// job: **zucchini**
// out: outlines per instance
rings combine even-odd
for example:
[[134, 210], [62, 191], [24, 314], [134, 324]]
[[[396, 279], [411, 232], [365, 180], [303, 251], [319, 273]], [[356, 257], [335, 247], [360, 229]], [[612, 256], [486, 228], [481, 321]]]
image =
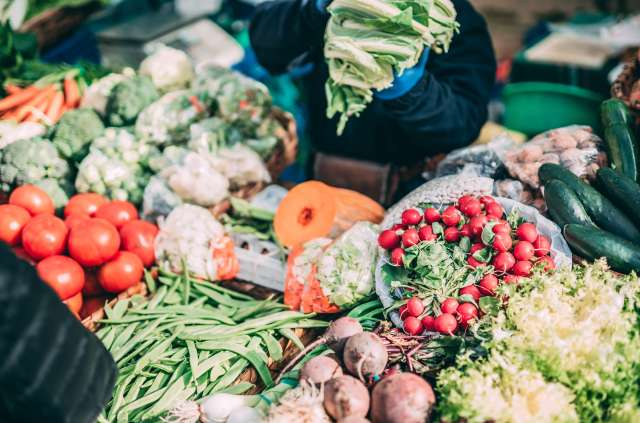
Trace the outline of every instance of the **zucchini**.
[[568, 224], [594, 225], [594, 224], [576, 194], [565, 183], [560, 180], [551, 180], [548, 184], [544, 186], [544, 197], [548, 210], [549, 214], [554, 222], [558, 224], [561, 228]]
[[563, 234], [573, 251], [578, 255], [590, 261], [596, 260], [602, 257], [606, 258], [609, 265], [612, 269], [624, 273], [628, 273], [632, 271], [640, 271], [640, 247], [624, 239], [607, 232], [601, 230], [593, 226], [569, 224], [564, 227]]
[[624, 175], [609, 168], [600, 168], [597, 172], [597, 186], [601, 193], [614, 203], [613, 204], [626, 213], [629, 218], [635, 223], [635, 225], [640, 227], [640, 186], [636, 182]]
[[618, 171], [637, 182], [640, 177], [640, 152], [633, 128], [633, 123], [626, 105], [622, 101], [615, 99], [603, 101], [601, 108], [601, 114], [604, 127], [604, 135], [611, 164]]
[[547, 185], [551, 180], [556, 179], [561, 180], [575, 193], [590, 217], [600, 228], [633, 242], [640, 243], [640, 232], [628, 217], [621, 211], [613, 205], [613, 203], [588, 184], [579, 178], [570, 171], [560, 165], [547, 163], [542, 165], [539, 170], [539, 177], [542, 184]]

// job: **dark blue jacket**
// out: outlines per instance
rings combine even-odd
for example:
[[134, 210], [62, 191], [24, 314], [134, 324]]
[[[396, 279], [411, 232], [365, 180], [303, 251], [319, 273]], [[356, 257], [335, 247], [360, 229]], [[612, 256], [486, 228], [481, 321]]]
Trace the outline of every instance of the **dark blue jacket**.
[[330, 121], [325, 117], [326, 102], [324, 85], [328, 77], [328, 70], [322, 54], [323, 38], [327, 17], [316, 9], [313, 0], [277, 0], [264, 3], [259, 6], [250, 27], [251, 42], [260, 63], [273, 74], [282, 73], [305, 62], [313, 63], [313, 71], [303, 79], [310, 117], [309, 129], [315, 149], [326, 153], [383, 163], [412, 164], [426, 157], [467, 145], [476, 138], [487, 117], [487, 106], [495, 76], [496, 62], [490, 36], [484, 20], [466, 0], [454, 0], [461, 32], [455, 36], [449, 52], [441, 55], [431, 54], [427, 63], [425, 76], [411, 92], [395, 100], [389, 101], [374, 100], [360, 117], [349, 120], [343, 136], [336, 136], [336, 118]]

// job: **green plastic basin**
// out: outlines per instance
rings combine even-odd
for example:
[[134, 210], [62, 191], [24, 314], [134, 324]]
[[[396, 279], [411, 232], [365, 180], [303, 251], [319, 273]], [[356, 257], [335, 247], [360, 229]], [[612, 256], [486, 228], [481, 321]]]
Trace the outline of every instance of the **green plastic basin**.
[[559, 84], [538, 82], [509, 83], [505, 88], [503, 94], [503, 99], [505, 107], [504, 124], [507, 128], [524, 133], [531, 137], [547, 130], [574, 124], [588, 125], [594, 128], [595, 132], [600, 132], [601, 125], [600, 118], [600, 104], [604, 99], [601, 95], [578, 87]]

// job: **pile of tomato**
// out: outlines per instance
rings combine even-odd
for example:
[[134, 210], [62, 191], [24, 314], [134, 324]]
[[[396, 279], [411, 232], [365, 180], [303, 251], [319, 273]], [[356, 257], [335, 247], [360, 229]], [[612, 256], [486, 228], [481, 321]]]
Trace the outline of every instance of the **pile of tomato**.
[[109, 294], [117, 294], [137, 284], [142, 279], [145, 267], [151, 266], [155, 262], [154, 242], [159, 229], [154, 225], [139, 219], [137, 210], [131, 203], [124, 201], [110, 201], [101, 195], [93, 193], [78, 194], [72, 197], [64, 209], [63, 219], [56, 216], [53, 201], [43, 190], [33, 185], [25, 185], [15, 189], [10, 195], [8, 204], [0, 205], [0, 240], [12, 246], [17, 255], [34, 264], [41, 279], [51, 287], [65, 304], [77, 315], [87, 315], [103, 305]]
[[[442, 210], [431, 207], [421, 210], [413, 208], [405, 210], [402, 214], [402, 221], [391, 228], [380, 233], [378, 240], [379, 246], [389, 251], [391, 264], [402, 267], [405, 250], [419, 243], [442, 239], [448, 243], [461, 243], [466, 238], [470, 247], [467, 252], [467, 264], [472, 268], [485, 268], [486, 272], [478, 282], [458, 289], [458, 297], [442, 298], [439, 313], [432, 315], [426, 310], [419, 296], [412, 297], [399, 309], [405, 332], [415, 336], [426, 330], [451, 335], [458, 329], [465, 329], [480, 316], [478, 302], [482, 296], [494, 296], [500, 284], [517, 284], [521, 278], [529, 276], [535, 266], [541, 266], [546, 272], [556, 267], [550, 255], [551, 242], [548, 238], [539, 233], [535, 225], [527, 222], [511, 225], [505, 218], [505, 211], [496, 199], [490, 196], [476, 197], [467, 195], [460, 198], [457, 203]], [[434, 230], [435, 226], [442, 230]]]

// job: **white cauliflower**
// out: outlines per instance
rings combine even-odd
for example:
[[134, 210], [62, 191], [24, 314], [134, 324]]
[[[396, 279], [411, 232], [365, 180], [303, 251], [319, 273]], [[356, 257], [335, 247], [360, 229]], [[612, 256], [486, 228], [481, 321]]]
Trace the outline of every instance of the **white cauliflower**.
[[26, 139], [43, 136], [46, 132], [45, 126], [37, 123], [31, 122], [17, 123], [10, 120], [0, 121], [0, 149], [16, 141]]
[[160, 45], [158, 49], [152, 54], [142, 61], [139, 70], [140, 74], [149, 76], [158, 90], [164, 93], [171, 91], [188, 88], [194, 77], [194, 72], [193, 65], [188, 55], [182, 51], [162, 45]]
[[217, 265], [213, 255], [214, 246], [224, 235], [224, 228], [211, 214], [208, 210], [194, 205], [184, 204], [175, 208], [165, 220], [160, 219], [159, 226], [160, 230], [155, 241], [155, 253], [161, 266], [165, 266], [175, 272], [182, 272], [184, 262], [189, 270], [195, 275], [211, 280], [215, 280], [217, 276]]
[[135, 71], [130, 68], [126, 68], [120, 73], [112, 73], [92, 83], [86, 90], [83, 95], [80, 107], [85, 108], [90, 108], [94, 110], [100, 115], [104, 117], [106, 113], [106, 108], [109, 96], [115, 85], [122, 81], [135, 75]]
[[271, 177], [263, 161], [255, 151], [242, 144], [236, 144], [231, 147], [220, 149], [212, 158], [213, 166], [223, 175], [229, 180], [231, 189], [237, 189], [248, 185], [252, 183], [266, 182], [267, 183], [271, 182]]

